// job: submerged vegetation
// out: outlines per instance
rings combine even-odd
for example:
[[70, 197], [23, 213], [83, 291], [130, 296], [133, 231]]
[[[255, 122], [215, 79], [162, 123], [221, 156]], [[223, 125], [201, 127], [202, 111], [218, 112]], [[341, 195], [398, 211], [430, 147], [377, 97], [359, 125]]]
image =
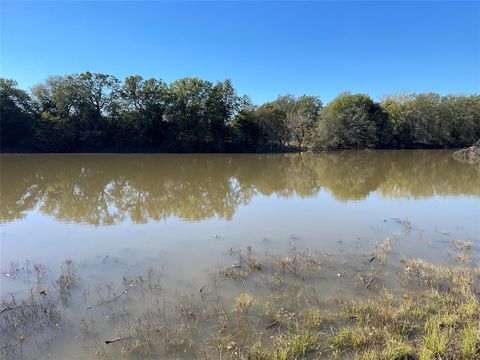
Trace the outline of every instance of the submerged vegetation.
[[111, 75], [86, 72], [79, 74], [51, 77], [28, 92], [19, 88], [14, 80], [0, 79], [1, 151], [69, 152], [96, 151], [218, 152], [231, 151], [265, 152], [310, 149], [412, 148], [451, 147], [469, 146], [480, 138], [480, 95], [441, 96], [433, 93], [389, 96], [376, 103], [368, 95], [343, 93], [325, 106], [318, 96], [280, 96], [275, 100], [255, 107], [247, 96], [239, 96], [229, 79], [215, 83], [197, 78], [183, 78], [168, 84], [159, 79], [144, 79], [140, 76], [129, 76], [123, 82]]
[[416, 359], [423, 360], [446, 359], [478, 359], [480, 355], [480, 273], [473, 242], [451, 240], [450, 264], [432, 264], [420, 259], [409, 259], [396, 254], [393, 241], [387, 238], [357, 260], [296, 248], [294, 243], [287, 253], [279, 255], [268, 252], [259, 255], [252, 248], [227, 250], [232, 262], [211, 271], [209, 282], [187, 291], [176, 289], [172, 291], [163, 286], [164, 272], [153, 267], [134, 277], [125, 276], [118, 283], [90, 284], [81, 277], [77, 268], [71, 260], [65, 262], [55, 282], [48, 280], [49, 270], [42, 265], [14, 263], [2, 273], [13, 280], [24, 281], [28, 288], [23, 296], [11, 295], [3, 298], [0, 311], [1, 349], [3, 359], [28, 359], [49, 352], [63, 342], [68, 342], [70, 349], [81, 349], [84, 358], [107, 358], [220, 359], [260, 360], [265, 359]]

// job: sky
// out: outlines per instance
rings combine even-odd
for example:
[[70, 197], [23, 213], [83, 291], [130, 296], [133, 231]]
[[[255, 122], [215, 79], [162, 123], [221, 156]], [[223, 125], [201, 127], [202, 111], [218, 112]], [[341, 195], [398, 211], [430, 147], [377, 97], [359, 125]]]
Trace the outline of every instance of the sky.
[[271, 100], [281, 94], [318, 95], [326, 103], [343, 91], [366, 93], [378, 101], [383, 95], [401, 92], [437, 92], [443, 94], [480, 93], [480, 2], [219, 2], [139, 2], [91, 1], [85, 2], [63, 1], [1, 1], [0, 76], [17, 80], [20, 87], [26, 89], [52, 75], [61, 75], [88, 71], [112, 74], [121, 79], [132, 74], [161, 78], [168, 82], [185, 77], [199, 77], [212, 81], [231, 79], [240, 95], [248, 94], [256, 104]]

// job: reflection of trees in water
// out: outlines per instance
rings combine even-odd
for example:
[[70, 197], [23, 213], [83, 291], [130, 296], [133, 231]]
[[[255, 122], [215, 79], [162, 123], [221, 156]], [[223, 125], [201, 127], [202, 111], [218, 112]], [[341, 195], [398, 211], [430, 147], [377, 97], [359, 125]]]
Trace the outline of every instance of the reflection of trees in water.
[[322, 188], [312, 172], [311, 167], [306, 159], [307, 154], [264, 154], [262, 155], [235, 155], [234, 162], [236, 166], [234, 176], [241, 185], [242, 189], [248, 189], [253, 193], [259, 193], [263, 195], [270, 195], [275, 194], [280, 197], [290, 197], [294, 195], [305, 197], [314, 195]]
[[59, 220], [86, 223], [94, 225], [113, 224], [128, 219], [138, 223], [175, 216], [185, 219], [197, 220], [216, 216], [230, 220], [240, 204], [247, 204], [255, 194], [266, 195], [312, 197], [323, 187], [341, 201], [364, 198], [373, 191], [378, 191], [382, 196], [389, 197], [447, 195], [465, 194], [480, 195], [480, 185], [478, 173], [473, 167], [454, 161], [449, 151], [350, 151], [317, 154], [201, 155], [12, 155], [2, 156], [1, 169], [1, 220], [6, 221], [20, 218], [30, 209], [38, 207], [41, 212], [52, 216]]
[[452, 155], [452, 151], [416, 151], [404, 150], [414, 154], [414, 156], [399, 156], [398, 152], [393, 152], [391, 163], [386, 179], [379, 185], [378, 192], [385, 197], [426, 197], [436, 195], [480, 195], [480, 173], [472, 166], [467, 166], [453, 159]]
[[19, 172], [23, 174], [25, 168], [31, 169], [32, 174], [27, 174], [23, 193], [29, 193], [31, 188], [37, 187], [35, 200], [30, 207], [38, 205], [41, 211], [60, 220], [84, 222], [95, 225], [115, 223], [129, 217], [135, 222], [145, 222], [150, 219], [159, 220], [173, 215], [192, 220], [218, 216], [231, 219], [236, 208], [243, 200], [243, 192], [231, 186], [229, 163], [220, 158], [216, 159], [159, 155], [159, 156], [64, 155], [9, 157], [2, 162], [2, 192], [9, 194], [1, 201], [9, 203], [8, 212], [2, 212], [2, 219], [18, 218], [22, 212], [28, 209], [19, 199], [20, 190], [15, 191], [16, 197], [10, 196], [10, 188], [4, 185], [3, 178], [8, 178], [7, 183], [13, 182]]
[[364, 198], [371, 192], [376, 190], [385, 179], [390, 161], [389, 161], [386, 153], [381, 154], [373, 151], [350, 151], [346, 152], [334, 152], [322, 154], [324, 156], [312, 158], [312, 166], [315, 176], [325, 189], [329, 191], [338, 199], [343, 201], [350, 200], [356, 200]]

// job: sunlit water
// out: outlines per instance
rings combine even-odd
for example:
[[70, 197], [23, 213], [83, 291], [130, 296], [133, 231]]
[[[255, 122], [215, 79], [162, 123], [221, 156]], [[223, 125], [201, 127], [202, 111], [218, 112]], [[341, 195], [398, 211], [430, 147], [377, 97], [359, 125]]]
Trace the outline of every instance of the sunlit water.
[[1, 296], [18, 291], [23, 285], [5, 276], [12, 261], [44, 264], [55, 273], [65, 259], [74, 259], [84, 282], [99, 283], [117, 280], [123, 276], [140, 273], [152, 265], [164, 272], [164, 285], [172, 288], [199, 287], [206, 282], [212, 269], [229, 261], [228, 249], [252, 247], [257, 252], [268, 250], [281, 254], [293, 246], [354, 258], [369, 251], [374, 244], [390, 238], [395, 240], [394, 254], [418, 257], [434, 262], [443, 262], [452, 240], [471, 240], [477, 253], [480, 236], [480, 174], [477, 168], [453, 160], [451, 151], [355, 151], [313, 154], [194, 154], [115, 155], [105, 154], [44, 155], [1, 155], [1, 166]]

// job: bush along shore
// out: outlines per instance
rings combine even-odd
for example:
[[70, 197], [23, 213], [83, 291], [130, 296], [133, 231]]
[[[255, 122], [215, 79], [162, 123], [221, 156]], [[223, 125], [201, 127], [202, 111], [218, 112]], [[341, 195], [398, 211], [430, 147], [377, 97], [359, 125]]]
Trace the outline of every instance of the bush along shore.
[[1, 353], [3, 359], [45, 358], [54, 351], [67, 350], [66, 358], [70, 358], [73, 351], [78, 358], [105, 359], [117, 358], [208, 359], [385, 359], [389, 360], [480, 359], [480, 271], [472, 242], [450, 240], [449, 259], [442, 259], [443, 265], [429, 263], [421, 259], [403, 257], [395, 253], [395, 239], [387, 239], [374, 245], [371, 251], [350, 259], [294, 247], [284, 254], [258, 253], [250, 247], [228, 250], [231, 262], [210, 271], [209, 281], [186, 290], [169, 290], [164, 285], [163, 271], [153, 267], [138, 275], [126, 274], [117, 281], [103, 284], [88, 284], [73, 261], [66, 261], [55, 280], [49, 279], [50, 272], [45, 265], [12, 263], [2, 274], [14, 280], [30, 279], [25, 294], [4, 296], [0, 306]]
[[363, 94], [342, 93], [325, 106], [318, 96], [298, 96], [286, 95], [261, 105], [254, 105], [247, 96], [239, 96], [229, 79], [215, 83], [197, 78], [183, 78], [168, 84], [159, 79], [144, 79], [140, 76], [130, 76], [122, 81], [110, 75], [86, 72], [79, 74], [51, 77], [27, 91], [20, 89], [14, 80], [0, 79], [1, 150], [15, 152], [136, 152], [256, 152], [295, 151], [309, 149], [424, 148], [465, 147], [471, 145], [480, 138], [480, 95], [401, 94], [386, 96], [378, 102]]

